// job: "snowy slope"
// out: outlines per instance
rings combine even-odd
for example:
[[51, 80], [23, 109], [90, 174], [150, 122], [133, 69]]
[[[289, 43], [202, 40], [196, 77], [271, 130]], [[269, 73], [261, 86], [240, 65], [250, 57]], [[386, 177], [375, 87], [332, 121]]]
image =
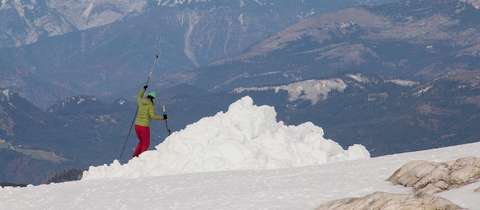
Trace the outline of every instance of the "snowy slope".
[[[75, 182], [23, 188], [6, 188], [0, 189], [0, 209], [155, 209], [312, 209], [324, 202], [341, 198], [365, 195], [375, 191], [398, 192], [408, 192], [409, 189], [392, 185], [384, 180], [390, 176], [398, 167], [410, 160], [422, 159], [440, 161], [450, 160], [465, 156], [479, 155], [480, 143], [472, 144], [427, 151], [394, 155], [364, 160], [350, 161], [318, 166], [296, 168], [277, 170], [255, 171], [237, 171], [154, 177], [149, 177], [138, 179], [125, 179], [121, 178]], [[474, 195], [472, 189], [479, 188], [480, 182], [457, 190], [439, 194], [461, 206], [476, 210], [480, 209], [480, 201], [478, 193]]]
[[[195, 209], [313, 209], [324, 202], [348, 197], [361, 196], [377, 191], [407, 193], [410, 189], [393, 185], [385, 180], [397, 169], [408, 161], [415, 160], [445, 161], [467, 156], [479, 155], [480, 143], [412, 153], [407, 153], [368, 159], [368, 152], [360, 145], [345, 151], [334, 142], [323, 138], [323, 130], [311, 124], [288, 126], [276, 121], [274, 108], [267, 106], [255, 106], [248, 96], [229, 106], [229, 111], [205, 118], [168, 138], [163, 144], [124, 165], [115, 163], [110, 166], [91, 167], [82, 180], [74, 182], [17, 188], [0, 188], [0, 209]], [[479, 182], [460, 189], [444, 192], [440, 195], [466, 208], [480, 210], [480, 198], [472, 191], [480, 186]]]

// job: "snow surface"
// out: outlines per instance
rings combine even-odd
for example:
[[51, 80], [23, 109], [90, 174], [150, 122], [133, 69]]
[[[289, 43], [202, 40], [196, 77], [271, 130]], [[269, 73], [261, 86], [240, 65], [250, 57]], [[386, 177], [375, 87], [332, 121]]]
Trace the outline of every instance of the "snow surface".
[[413, 95], [418, 97], [419, 96], [423, 95], [424, 94], [433, 88], [433, 86], [428, 86], [424, 88], [423, 88], [420, 90], [414, 93]]
[[474, 8], [479, 9], [480, 9], [480, 0], [461, 0], [462, 2], [466, 2], [471, 4]]
[[[72, 182], [60, 184], [54, 184], [23, 188], [6, 188], [0, 189], [0, 209], [106, 209], [118, 210], [123, 209], [209, 209], [226, 209], [233, 210], [256, 209], [279, 209], [298, 210], [313, 209], [323, 203], [328, 201], [355, 196], [363, 196], [378, 191], [397, 193], [409, 193], [410, 189], [399, 186], [394, 186], [385, 180], [398, 168], [409, 161], [416, 160], [446, 161], [468, 156], [478, 156], [480, 151], [480, 143], [433, 150], [393, 155], [370, 159], [340, 162], [315, 166], [275, 170], [259, 170], [235, 171], [168, 176], [146, 177], [134, 179], [126, 178], [118, 178]], [[474, 187], [480, 185], [476, 183], [459, 189], [442, 193], [440, 195], [466, 208], [473, 210], [480, 210], [480, 204], [479, 193], [473, 193]]]
[[82, 15], [84, 18], [88, 18], [89, 17], [94, 6], [94, 2], [95, 3], [93, 0], [92, 2], [90, 2], [88, 6], [84, 11], [82, 14]]
[[[450, 201], [463, 207], [468, 207], [472, 210], [476, 210], [480, 209], [480, 193], [474, 193], [474, 190], [480, 187], [480, 182], [477, 182], [458, 189], [456, 189], [440, 193], [439, 195], [446, 198], [450, 199]], [[477, 155], [478, 157], [478, 152]]]
[[323, 129], [308, 122], [297, 126], [287, 126], [282, 122], [277, 122], [275, 108], [268, 106], [255, 106], [252, 99], [247, 96], [230, 105], [226, 113], [220, 112], [212, 117], [203, 118], [198, 122], [188, 126], [184, 130], [174, 133], [154, 150], [142, 154], [140, 158], [131, 159], [126, 165], [121, 165], [116, 161], [108, 166], [91, 167], [84, 174], [83, 179], [88, 180], [113, 177], [127, 177], [132, 178], [191, 173], [234, 170], [253, 170], [287, 168], [321, 164], [336, 161], [370, 158], [369, 152], [362, 145], [354, 145], [345, 150], [337, 143], [331, 140], [325, 139]]
[[[411, 189], [400, 186], [395, 186], [385, 180], [406, 162], [413, 160], [446, 161], [468, 156], [478, 156], [480, 152], [480, 143], [470, 144], [433, 150], [393, 155], [375, 158], [336, 162], [312, 166], [294, 167], [319, 155], [326, 159], [347, 159], [367, 155], [360, 146], [350, 152], [339, 149], [334, 142], [322, 138], [323, 132], [320, 128], [308, 123], [298, 126], [286, 126], [275, 120], [275, 110], [270, 106], [254, 106], [252, 100], [247, 97], [231, 105], [228, 112], [209, 117], [189, 126], [185, 130], [175, 133], [155, 149], [123, 166], [117, 165], [91, 168], [84, 179], [74, 182], [17, 188], [10, 187], [0, 188], [0, 209], [36, 210], [41, 209], [97, 209], [101, 210], [142, 209], [226, 209], [233, 210], [256, 209], [281, 209], [296, 210], [313, 209], [325, 202], [343, 198], [363, 196], [378, 191], [397, 193], [410, 193]], [[438, 194], [441, 196], [471, 210], [480, 210], [480, 195], [472, 190], [479, 187], [480, 183], [475, 183], [464, 187]], [[257, 170], [271, 165], [276, 166], [290, 166], [293, 168], [269, 170]], [[204, 172], [213, 166], [232, 171]], [[258, 163], [249, 165], [250, 161], [269, 162], [274, 164], [262, 165]], [[172, 172], [191, 173], [161, 176]], [[201, 169], [195, 173], [184, 169]], [[236, 164], [249, 167], [244, 168], [231, 166]], [[235, 170], [246, 169], [256, 166], [250, 170]]]
[[341, 79], [330, 79], [328, 80], [309, 80], [292, 83], [287, 85], [267, 87], [261, 87], [237, 88], [232, 92], [239, 93], [253, 91], [274, 91], [277, 93], [280, 91], [288, 91], [289, 101], [304, 100], [309, 100], [313, 105], [327, 98], [329, 93], [333, 91], [343, 92], [347, 87], [346, 83]]
[[2, 102], [6, 100], [7, 102], [11, 100], [10, 99], [11, 93], [9, 89], [3, 89], [5, 90], [1, 90], [0, 93], [1, 94], [0, 97], [0, 101], [2, 101]]
[[395, 79], [393, 80], [387, 80], [386, 82], [392, 83], [399, 86], [403, 86], [410, 87], [415, 86], [419, 84], [419, 82], [408, 80]]
[[197, 24], [201, 21], [202, 17], [200, 13], [196, 12], [192, 12], [190, 13], [184, 13], [184, 17], [180, 17], [181, 22], [188, 25], [188, 28], [185, 34], [184, 41], [184, 52], [187, 57], [192, 63], [193, 64], [198, 67], [199, 65], [195, 52], [194, 33], [194, 31]]
[[160, 6], [174, 7], [175, 6], [186, 4], [196, 3], [201, 2], [208, 2], [211, 0], [157, 0], [157, 5]]
[[10, 97], [10, 90], [9, 89], [5, 89], [1, 91], [4, 96], [8, 98]]
[[74, 25], [76, 29], [81, 30], [97, 27], [113, 23], [129, 15], [142, 13], [146, 10], [148, 2], [147, 0], [84, 0], [80, 1], [76, 0], [49, 0], [47, 3], [48, 7], [52, 8], [55, 12], [59, 14], [70, 23]]
[[366, 83], [370, 82], [369, 78], [362, 75], [363, 74], [358, 73], [356, 74], [349, 74], [346, 76], [358, 82], [362, 83]]

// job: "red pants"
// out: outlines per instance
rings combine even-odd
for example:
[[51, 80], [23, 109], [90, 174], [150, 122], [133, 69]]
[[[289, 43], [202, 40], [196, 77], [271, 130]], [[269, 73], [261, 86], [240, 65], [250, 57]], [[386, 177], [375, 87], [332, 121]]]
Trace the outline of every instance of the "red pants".
[[151, 128], [138, 125], [135, 125], [135, 129], [139, 142], [135, 149], [133, 156], [136, 157], [137, 157], [142, 153], [148, 150], [150, 143], [150, 129]]

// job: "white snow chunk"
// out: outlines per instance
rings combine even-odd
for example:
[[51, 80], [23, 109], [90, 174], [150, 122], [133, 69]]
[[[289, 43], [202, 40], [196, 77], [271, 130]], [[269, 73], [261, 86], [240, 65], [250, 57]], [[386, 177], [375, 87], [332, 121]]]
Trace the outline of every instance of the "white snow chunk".
[[254, 170], [287, 168], [323, 164], [328, 162], [370, 158], [370, 153], [361, 145], [354, 145], [345, 150], [337, 143], [324, 137], [323, 129], [309, 122], [296, 126], [288, 126], [276, 120], [276, 112], [274, 108], [269, 106], [255, 106], [251, 98], [247, 96], [230, 105], [227, 112], [219, 112], [214, 116], [204, 118], [180, 131], [174, 133], [162, 143], [156, 146], [156, 150], [144, 152], [139, 158], [134, 158], [124, 165], [120, 165], [117, 160], [108, 166], [90, 167], [83, 175], [83, 180], [87, 180], [107, 178], [132, 178], [217, 171], [242, 170]]

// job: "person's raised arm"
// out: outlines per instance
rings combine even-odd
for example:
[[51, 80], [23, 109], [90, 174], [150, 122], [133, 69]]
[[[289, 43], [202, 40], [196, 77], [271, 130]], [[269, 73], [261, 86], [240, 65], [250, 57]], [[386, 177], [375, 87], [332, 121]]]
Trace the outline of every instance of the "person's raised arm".
[[148, 85], [145, 85], [138, 93], [136, 99], [137, 104], [139, 103], [142, 98], [143, 98], [147, 88], [148, 88]]

